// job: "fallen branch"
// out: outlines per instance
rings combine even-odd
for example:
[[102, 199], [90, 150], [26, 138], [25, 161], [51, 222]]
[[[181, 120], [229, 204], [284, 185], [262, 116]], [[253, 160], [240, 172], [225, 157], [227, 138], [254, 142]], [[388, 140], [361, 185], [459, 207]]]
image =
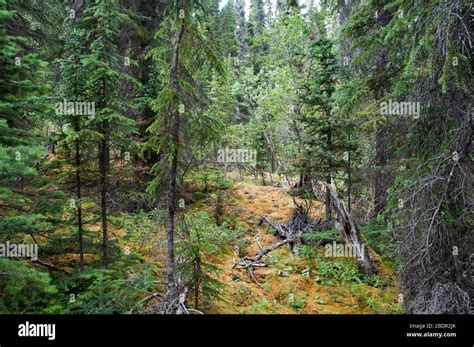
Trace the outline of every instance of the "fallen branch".
[[250, 277], [256, 284], [260, 286], [253, 272], [256, 268], [267, 267], [266, 263], [262, 261], [263, 257], [282, 245], [289, 244], [293, 252], [297, 252], [298, 247], [302, 242], [302, 235], [306, 232], [320, 229], [321, 225], [321, 220], [312, 220], [303, 206], [299, 205], [297, 205], [295, 201], [296, 207], [287, 223], [280, 223], [272, 221], [265, 216], [261, 216], [260, 223], [266, 223], [274, 230], [275, 235], [281, 240], [265, 248], [262, 248], [257, 237], [257, 244], [260, 249], [254, 256], [245, 256], [233, 265], [233, 269], [246, 269]]
[[163, 294], [155, 293], [143, 300], [149, 300], [153, 297], [159, 296], [161, 299], [158, 303], [149, 309], [145, 310], [144, 312], [155, 314], [190, 314], [189, 310], [186, 306], [186, 300], [188, 292], [188, 288], [184, 286], [175, 284], [173, 285], [169, 285], [165, 293]]
[[265, 248], [255, 254], [254, 256], [250, 257], [246, 256], [242, 258], [236, 263], [234, 264], [233, 268], [238, 269], [247, 269], [251, 267], [264, 267], [267, 265], [260, 262], [261, 258], [265, 255], [269, 253], [277, 248], [294, 240], [292, 239], [284, 239]]
[[303, 233], [321, 230], [322, 226], [320, 218], [315, 220], [311, 219], [306, 209], [301, 205], [297, 205], [295, 201], [296, 206], [290, 218], [287, 222], [281, 223], [271, 221], [265, 216], [261, 216], [261, 220], [260, 223], [267, 223], [274, 231], [276, 236], [282, 239], [291, 239], [289, 242], [291, 248], [294, 253], [297, 254], [298, 246], [306, 242], [302, 239]]
[[56, 266], [40, 259], [35, 259], [37, 260], [31, 260], [34, 262], [51, 270], [59, 271], [65, 273], [65, 274], [69, 274], [71, 272], [67, 270]]
[[260, 283], [256, 280], [253, 270], [258, 267], [266, 267], [267, 265], [261, 261], [262, 257], [266, 255], [277, 248], [295, 240], [287, 238], [271, 245], [271, 246], [265, 248], [261, 250], [251, 257], [246, 257], [248, 256], [242, 258], [236, 263], [233, 266], [234, 269], [245, 269], [254, 282], [260, 287], [261, 287]]
[[265, 223], [272, 227], [272, 228], [275, 232], [275, 235], [283, 239], [289, 238], [288, 237], [288, 230], [285, 230], [282, 225], [278, 224], [280, 223], [275, 223], [271, 221], [265, 216], [261, 216], [261, 223]]
[[188, 308], [187, 310], [189, 315], [190, 314], [198, 314], [203, 315], [204, 313], [202, 311], [194, 309]]
[[156, 297], [162, 297], [162, 294], [158, 292], [156, 293], [154, 293], [150, 295], [139, 301], [139, 305], [140, 304], [144, 303]]

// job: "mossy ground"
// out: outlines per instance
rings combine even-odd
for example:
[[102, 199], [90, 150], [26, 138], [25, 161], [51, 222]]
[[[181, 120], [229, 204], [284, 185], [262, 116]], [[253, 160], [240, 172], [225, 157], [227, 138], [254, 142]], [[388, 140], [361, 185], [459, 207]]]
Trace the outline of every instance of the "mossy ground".
[[[245, 229], [241, 248], [230, 247], [222, 249], [219, 253], [205, 256], [207, 261], [222, 269], [217, 279], [223, 284], [221, 299], [203, 305], [201, 309], [208, 313], [277, 313], [286, 314], [297, 313], [310, 314], [314, 313], [335, 314], [380, 313], [398, 313], [401, 309], [398, 303], [397, 274], [393, 263], [386, 260], [379, 261], [380, 274], [370, 285], [364, 282], [358, 274], [355, 260], [346, 258], [325, 258], [323, 247], [310, 249], [310, 254], [294, 255], [286, 244], [270, 253], [265, 259], [267, 267], [254, 270], [255, 280], [245, 271], [233, 269], [233, 265], [244, 255], [253, 255], [259, 250], [277, 241], [269, 227], [259, 222], [262, 214], [275, 221], [284, 221], [289, 218], [293, 210], [292, 198], [282, 188], [271, 186], [264, 186], [249, 177], [240, 182], [228, 179], [224, 187], [220, 187], [223, 195], [222, 218], [229, 225], [235, 228], [240, 227]], [[164, 228], [150, 218], [149, 213], [131, 214], [120, 213], [111, 215], [109, 223], [110, 241], [115, 243], [122, 252], [136, 252], [143, 255], [146, 262], [157, 262], [156, 273], [164, 274], [166, 249], [165, 234]], [[186, 200], [186, 213], [205, 210], [212, 216], [215, 212], [217, 188], [211, 175], [209, 181], [203, 182], [202, 177], [196, 177], [188, 182], [188, 189], [185, 194]], [[52, 263], [68, 268], [78, 261], [78, 255], [73, 252], [49, 258]], [[312, 218], [322, 217], [324, 206], [319, 202], [312, 202]], [[101, 256], [85, 253], [85, 265], [99, 262]], [[100, 227], [98, 223], [87, 227], [89, 233], [96, 233], [96, 238], [100, 240]], [[165, 281], [163, 276], [157, 283]], [[64, 231], [58, 230], [58, 235]]]

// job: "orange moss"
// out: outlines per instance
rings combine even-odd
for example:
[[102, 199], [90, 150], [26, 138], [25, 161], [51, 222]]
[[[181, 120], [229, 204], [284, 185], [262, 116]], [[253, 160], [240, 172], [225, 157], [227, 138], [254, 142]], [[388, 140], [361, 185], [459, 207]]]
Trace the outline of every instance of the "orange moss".
[[[306, 268], [304, 261], [291, 253], [288, 247], [285, 246], [271, 253], [270, 257], [277, 257], [281, 259], [274, 265], [270, 265], [266, 268], [254, 270], [254, 275], [257, 280], [258, 284], [243, 270], [235, 270], [231, 268], [239, 258], [235, 253], [227, 252], [213, 258], [215, 264], [220, 266], [223, 271], [218, 278], [225, 285], [223, 293], [223, 300], [213, 302], [206, 310], [210, 313], [279, 313], [283, 314], [296, 313], [308, 314], [313, 313], [333, 313], [338, 314], [361, 313], [370, 313], [375, 311], [360, 303], [360, 299], [350, 292], [350, 288], [346, 288], [337, 284], [333, 285], [319, 284], [314, 275], [306, 278], [302, 273], [295, 273], [285, 274], [284, 268], [290, 266], [297, 270]], [[275, 221], [284, 221], [289, 218], [293, 210], [290, 196], [281, 189], [270, 186], [261, 186], [243, 182], [236, 184], [231, 191], [232, 198], [226, 207], [226, 213], [237, 212], [238, 223], [247, 228], [246, 238], [250, 245], [246, 253], [250, 255], [275, 242], [276, 238], [266, 226], [260, 224], [260, 216], [265, 215]], [[396, 297], [396, 290], [392, 288], [388, 290], [374, 288], [367, 285], [361, 285], [373, 298], [380, 299], [384, 295], [390, 295], [393, 301]], [[313, 218], [321, 216], [323, 205], [317, 202]], [[393, 276], [393, 269], [383, 268], [382, 276]], [[301, 305], [291, 305], [290, 299], [292, 293]], [[302, 203], [302, 199], [297, 202]]]

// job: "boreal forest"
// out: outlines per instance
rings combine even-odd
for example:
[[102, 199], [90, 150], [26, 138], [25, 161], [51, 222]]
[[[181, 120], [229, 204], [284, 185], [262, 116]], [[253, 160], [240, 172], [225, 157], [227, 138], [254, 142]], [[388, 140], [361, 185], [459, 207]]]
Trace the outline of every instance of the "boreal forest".
[[473, 65], [473, 3], [463, 0], [0, 0], [0, 314], [17, 314], [470, 314], [474, 310]]

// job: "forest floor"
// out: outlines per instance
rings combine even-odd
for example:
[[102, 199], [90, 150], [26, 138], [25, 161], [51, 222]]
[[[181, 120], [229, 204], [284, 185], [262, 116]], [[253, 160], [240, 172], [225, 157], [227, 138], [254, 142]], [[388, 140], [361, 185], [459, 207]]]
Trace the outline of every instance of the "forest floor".
[[[233, 269], [233, 265], [243, 256], [252, 256], [260, 250], [278, 241], [269, 226], [260, 223], [261, 216], [265, 216], [274, 221], [282, 222], [289, 220], [294, 208], [292, 198], [284, 188], [270, 185], [265, 186], [247, 176], [240, 182], [231, 172], [230, 176], [232, 184], [224, 192], [222, 218], [233, 227], [244, 229], [245, 249], [234, 249], [230, 246], [212, 255], [206, 255], [206, 261], [215, 265], [222, 271], [216, 277], [222, 284], [221, 299], [203, 305], [198, 308], [206, 313], [221, 314], [244, 313], [279, 313], [283, 314], [298, 313], [348, 314], [353, 313], [397, 313], [402, 311], [398, 302], [397, 275], [394, 263], [387, 260], [380, 260], [379, 264], [381, 272], [370, 285], [359, 276], [356, 261], [349, 258], [329, 258], [324, 256], [324, 247], [311, 248], [315, 253], [309, 256], [293, 254], [288, 245], [281, 246], [264, 257], [266, 267], [255, 269], [253, 279], [245, 270]], [[110, 240], [116, 240], [123, 252], [128, 248], [143, 254], [145, 261], [165, 264], [165, 244], [166, 236], [163, 228], [156, 228], [156, 223], [145, 214], [114, 214], [110, 224]], [[211, 187], [204, 190], [202, 184], [194, 181], [185, 195], [190, 202], [187, 208], [189, 212], [206, 211], [212, 216], [216, 203], [216, 191]], [[48, 261], [69, 271], [73, 271], [72, 265], [78, 261], [78, 255], [75, 252], [49, 257]], [[322, 218], [324, 206], [320, 202], [312, 201], [311, 218]], [[89, 233], [96, 239], [100, 239], [100, 226], [98, 222], [88, 227]], [[85, 257], [86, 265], [99, 261], [100, 255], [86, 252]], [[164, 272], [163, 266], [159, 265], [157, 271]], [[295, 199], [300, 205], [303, 200]]]
[[[222, 269], [219, 279], [224, 285], [222, 300], [213, 302], [205, 311], [209, 313], [337, 313], [345, 314], [352, 313], [385, 313], [398, 311], [396, 283], [396, 272], [391, 264], [381, 263], [380, 282], [374, 287], [361, 282], [355, 274], [356, 265], [354, 259], [324, 258], [323, 246], [318, 251], [320, 256], [314, 262], [322, 261], [318, 264], [309, 264], [307, 259], [293, 254], [288, 246], [284, 245], [270, 253], [266, 260], [268, 266], [254, 270], [254, 279], [244, 270], [233, 269], [234, 263], [239, 260], [236, 250], [230, 250], [209, 260]], [[245, 237], [249, 246], [245, 253], [251, 255], [276, 242], [276, 238], [268, 227], [260, 223], [260, 219], [263, 214], [272, 220], [281, 222], [288, 220], [293, 210], [291, 197], [280, 187], [258, 185], [254, 182], [246, 181], [237, 183], [227, 191], [226, 206], [226, 213], [239, 221], [240, 225], [246, 229]], [[321, 217], [323, 206], [318, 202], [313, 217]]]

